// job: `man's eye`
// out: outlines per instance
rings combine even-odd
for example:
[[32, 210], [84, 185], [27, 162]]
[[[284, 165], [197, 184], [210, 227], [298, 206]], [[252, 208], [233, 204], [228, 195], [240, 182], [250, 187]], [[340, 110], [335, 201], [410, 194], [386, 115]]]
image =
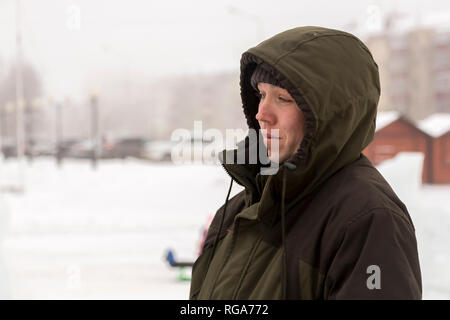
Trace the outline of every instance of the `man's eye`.
[[286, 99], [280, 96], [279, 99], [284, 102], [291, 102], [291, 100], [290, 99]]
[[258, 92], [258, 96], [261, 98], [264, 98], [266, 96], [262, 93]]

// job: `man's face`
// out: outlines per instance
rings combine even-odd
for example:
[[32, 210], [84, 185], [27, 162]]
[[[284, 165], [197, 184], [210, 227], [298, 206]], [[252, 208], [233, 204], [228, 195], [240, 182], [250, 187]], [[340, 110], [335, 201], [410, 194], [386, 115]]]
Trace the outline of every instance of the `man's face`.
[[[282, 88], [266, 83], [260, 82], [258, 85], [260, 96], [260, 101], [256, 118], [258, 121], [261, 129], [266, 129], [266, 135], [263, 130], [264, 143], [268, 150], [268, 156], [272, 161], [276, 160], [278, 154], [278, 163], [282, 163], [295, 153], [299, 148], [305, 132], [305, 121], [302, 112], [288, 91]], [[277, 154], [275, 148], [271, 149], [271, 145], [278, 141], [279, 149], [279, 153]], [[270, 131], [274, 129], [279, 129], [278, 134]]]

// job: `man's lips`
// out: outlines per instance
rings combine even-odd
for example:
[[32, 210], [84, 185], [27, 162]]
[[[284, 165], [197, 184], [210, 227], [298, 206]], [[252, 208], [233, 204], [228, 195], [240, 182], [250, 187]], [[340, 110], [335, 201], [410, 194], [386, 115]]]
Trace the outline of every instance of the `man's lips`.
[[277, 136], [273, 136], [269, 134], [265, 135], [267, 136], [262, 136], [266, 139], [281, 139], [281, 138]]

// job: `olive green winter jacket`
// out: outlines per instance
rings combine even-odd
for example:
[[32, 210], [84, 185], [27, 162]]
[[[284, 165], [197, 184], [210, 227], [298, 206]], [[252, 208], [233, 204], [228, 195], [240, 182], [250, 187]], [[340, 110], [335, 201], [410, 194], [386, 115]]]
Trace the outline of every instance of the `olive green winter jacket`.
[[255, 66], [262, 63], [284, 76], [279, 79], [284, 87], [288, 89], [302, 111], [306, 122], [305, 136], [297, 152], [281, 166], [275, 175], [261, 175], [262, 163], [231, 164], [227, 162], [241, 152], [251, 152], [255, 147], [248, 137], [234, 150], [224, 150], [219, 157], [233, 181], [246, 188], [229, 200], [218, 210], [210, 227], [200, 255], [193, 266], [190, 299], [421, 299], [422, 289], [420, 268], [414, 227], [407, 209], [382, 176], [361, 152], [373, 140], [380, 89], [378, 67], [367, 47], [356, 37], [346, 32], [318, 27], [299, 27], [280, 33], [242, 54], [240, 83], [243, 109], [249, 128], [260, 129], [255, 117], [259, 100], [249, 82]]

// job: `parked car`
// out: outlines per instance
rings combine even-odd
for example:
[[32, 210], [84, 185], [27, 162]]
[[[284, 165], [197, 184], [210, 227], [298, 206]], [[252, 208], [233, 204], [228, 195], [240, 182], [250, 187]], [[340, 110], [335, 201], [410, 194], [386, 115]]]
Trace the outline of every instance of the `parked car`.
[[7, 139], [3, 138], [1, 143], [1, 150], [5, 159], [12, 157], [16, 157], [17, 153], [15, 141], [12, 139]]
[[104, 140], [102, 151], [102, 158], [121, 158], [123, 159], [127, 157], [144, 158], [144, 153], [145, 147], [149, 140], [141, 137], [128, 137], [112, 140]]
[[[8, 139], [3, 139], [1, 142], [1, 152], [2, 152], [5, 159], [12, 157], [16, 157], [17, 155], [17, 146], [16, 141], [15, 139], [7, 138]], [[24, 146], [23, 155], [26, 156], [30, 156], [34, 155], [33, 153], [33, 149], [37, 142], [33, 141], [31, 142], [25, 142]]]
[[[215, 159], [221, 148], [211, 139], [207, 139], [195, 137], [190, 138], [182, 141], [161, 140], [151, 141], [146, 145], [145, 158], [154, 161], [173, 161], [176, 159], [172, 159], [172, 153], [178, 153], [177, 158], [181, 161], [191, 162], [197, 159], [201, 161], [211, 161]], [[213, 143], [211, 155], [206, 152], [206, 147], [210, 147]]]
[[93, 145], [94, 146], [92, 139], [86, 139], [84, 140], [78, 141], [70, 145], [65, 153], [66, 158], [67, 157], [74, 158], [80, 158], [84, 159], [93, 157], [92, 156]]
[[45, 140], [41, 140], [43, 141], [39, 141], [35, 142], [30, 151], [33, 156], [54, 156], [56, 153], [56, 147], [54, 142]]
[[66, 157], [68, 156], [70, 151], [73, 146], [82, 141], [83, 140], [77, 139], [66, 139], [60, 143], [60, 151], [59, 149], [60, 154], [62, 157]]
[[146, 159], [154, 161], [171, 161], [171, 152], [176, 143], [169, 140], [156, 140], [146, 143], [144, 152], [143, 157]]

